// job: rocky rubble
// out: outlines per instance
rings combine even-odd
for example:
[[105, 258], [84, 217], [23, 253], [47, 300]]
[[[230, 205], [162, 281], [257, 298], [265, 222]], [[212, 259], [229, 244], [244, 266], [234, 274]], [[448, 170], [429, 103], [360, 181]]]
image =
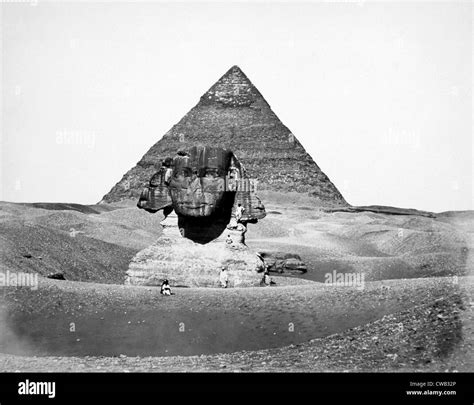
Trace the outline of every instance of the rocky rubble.
[[285, 273], [302, 274], [307, 272], [307, 267], [298, 254], [293, 253], [275, 252], [261, 251], [259, 253], [264, 260], [267, 266], [269, 272], [281, 273]]

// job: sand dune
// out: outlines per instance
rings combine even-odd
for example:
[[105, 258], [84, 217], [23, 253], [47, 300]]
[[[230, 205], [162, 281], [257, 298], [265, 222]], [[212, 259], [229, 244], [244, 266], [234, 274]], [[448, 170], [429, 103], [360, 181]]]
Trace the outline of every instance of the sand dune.
[[[52, 360], [66, 370], [77, 363], [86, 370], [102, 368], [120, 372], [122, 365], [139, 370], [164, 370], [150, 357], [142, 367], [128, 356], [171, 356], [158, 364], [167, 364], [170, 371], [187, 369], [210, 370], [226, 367], [245, 370], [258, 357], [268, 370], [287, 369], [289, 363], [311, 370], [354, 368], [364, 369], [364, 361], [358, 350], [347, 356], [345, 365], [340, 347], [350, 347], [353, 340], [377, 338], [385, 350], [396, 352], [403, 341], [393, 334], [379, 335], [381, 317], [401, 318], [409, 327], [428, 327], [418, 325], [414, 314], [438, 302], [464, 306], [455, 313], [468, 310], [472, 284], [473, 255], [474, 215], [470, 212], [437, 214], [433, 217], [408, 214], [398, 215], [376, 212], [324, 212], [300, 197], [289, 194], [285, 199], [267, 199], [268, 217], [254, 225], [249, 225], [247, 244], [253, 249], [299, 253], [309, 272], [297, 277], [275, 277], [276, 286], [267, 288], [247, 288], [231, 290], [174, 288], [175, 295], [164, 300], [154, 288], [122, 286], [130, 260], [136, 252], [154, 242], [160, 235], [161, 214], [149, 214], [135, 208], [131, 202], [83, 206], [76, 204], [24, 204], [0, 203], [0, 271], [37, 272], [42, 276], [59, 271], [64, 273], [66, 281], [49, 280], [40, 276], [40, 288], [35, 291], [25, 288], [0, 288], [1, 329], [0, 340], [0, 369], [44, 370]], [[416, 361], [406, 360], [394, 362], [393, 367], [412, 369], [426, 366], [427, 358], [446, 364], [464, 364], [466, 356], [460, 355], [466, 341], [452, 337], [467, 325], [449, 315], [452, 334], [448, 336], [439, 321], [433, 329], [434, 338], [441, 339], [444, 354], [431, 350], [429, 355], [418, 356], [406, 349]], [[326, 273], [364, 273], [365, 288], [336, 287], [323, 284]], [[335, 341], [343, 345], [331, 350], [341, 355], [338, 363], [313, 354], [319, 350], [325, 353]], [[314, 365], [297, 363], [302, 353], [314, 357]], [[44, 363], [17, 355], [64, 356], [68, 357], [44, 357]], [[365, 366], [384, 368], [382, 360], [372, 359]], [[276, 356], [281, 358], [268, 368], [268, 361]], [[99, 359], [70, 356], [113, 356]], [[70, 331], [71, 322], [78, 326], [75, 332]], [[186, 333], [178, 331], [181, 323], [185, 326]], [[119, 363], [114, 359], [120, 354], [125, 355]], [[289, 333], [290, 323], [297, 328]], [[198, 357], [172, 357], [206, 355]]]

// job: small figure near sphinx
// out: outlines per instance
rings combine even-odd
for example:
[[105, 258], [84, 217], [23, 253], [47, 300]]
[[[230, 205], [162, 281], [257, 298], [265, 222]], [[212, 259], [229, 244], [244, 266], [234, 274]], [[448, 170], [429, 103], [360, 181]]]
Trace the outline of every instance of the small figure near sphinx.
[[[266, 216], [265, 208], [255, 192], [255, 182], [247, 176], [245, 169], [233, 152], [223, 148], [207, 146], [195, 146], [185, 151], [179, 150], [175, 156], [164, 159], [157, 171], [142, 192], [137, 205], [140, 208], [152, 213], [163, 211], [165, 218], [161, 223], [163, 227], [163, 235], [155, 244], [148, 248], [147, 254], [139, 252], [130, 265], [127, 281], [132, 284], [156, 285], [158, 281], [155, 276], [160, 274], [174, 284], [193, 286], [219, 286], [219, 275], [223, 266], [227, 269], [228, 287], [258, 285], [263, 274], [250, 274], [249, 270], [258, 273], [263, 272], [261, 263], [245, 244], [245, 235], [249, 223], [255, 223]], [[173, 248], [181, 258], [182, 266], [178, 266], [179, 260], [170, 256]], [[152, 250], [158, 259], [154, 268]], [[188, 256], [195, 251], [193, 263]], [[165, 246], [172, 246], [172, 249], [165, 250]]]

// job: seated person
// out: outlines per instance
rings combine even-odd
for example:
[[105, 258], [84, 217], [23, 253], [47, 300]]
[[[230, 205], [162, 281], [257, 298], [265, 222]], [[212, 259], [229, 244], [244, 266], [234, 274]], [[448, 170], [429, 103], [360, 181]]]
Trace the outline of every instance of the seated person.
[[160, 293], [163, 295], [170, 296], [171, 294], [171, 289], [168, 280], [164, 280], [161, 286], [161, 288]]

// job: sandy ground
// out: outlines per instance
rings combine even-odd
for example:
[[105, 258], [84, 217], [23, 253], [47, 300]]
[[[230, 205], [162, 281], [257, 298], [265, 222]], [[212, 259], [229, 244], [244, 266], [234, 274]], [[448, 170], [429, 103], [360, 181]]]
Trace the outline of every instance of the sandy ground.
[[[409, 280], [408, 285], [403, 281], [398, 281], [401, 290], [408, 289], [401, 300], [415, 296], [417, 302], [412, 302], [408, 309], [384, 315], [378, 312], [379, 319], [350, 328], [342, 332], [334, 333], [299, 344], [293, 344], [278, 348], [196, 356], [171, 356], [161, 357], [117, 355], [112, 357], [98, 356], [49, 357], [0, 355], [0, 370], [5, 371], [154, 371], [273, 371], [277, 372], [304, 371], [472, 371], [473, 364], [472, 359], [472, 308], [473, 278], [461, 279], [457, 286], [447, 279], [438, 279], [426, 288], [422, 288], [422, 280]], [[399, 290], [394, 284], [382, 289], [387, 292]], [[430, 298], [420, 297], [415, 293], [423, 290]], [[413, 291], [413, 284], [419, 282], [418, 291]], [[360, 308], [360, 313], [366, 313], [368, 308]]]
[[[248, 230], [248, 245], [255, 250], [277, 250], [299, 253], [308, 266], [309, 272], [301, 277], [275, 277], [276, 286], [226, 290], [212, 289], [175, 288], [173, 297], [161, 297], [156, 288], [120, 286], [129, 260], [137, 251], [154, 241], [159, 234], [159, 218], [129, 207], [64, 205], [51, 207], [0, 203], [0, 270], [34, 271], [44, 275], [58, 268], [63, 270], [67, 282], [41, 278], [37, 291], [26, 288], [0, 288], [0, 371], [367, 371], [473, 371], [473, 318], [472, 314], [474, 226], [474, 213], [443, 213], [434, 218], [406, 215], [389, 215], [371, 212], [321, 212], [299, 197], [290, 196], [286, 201], [267, 203], [268, 217]], [[337, 287], [320, 283], [332, 270], [365, 274], [365, 286]], [[71, 237], [71, 230], [83, 232]]]

